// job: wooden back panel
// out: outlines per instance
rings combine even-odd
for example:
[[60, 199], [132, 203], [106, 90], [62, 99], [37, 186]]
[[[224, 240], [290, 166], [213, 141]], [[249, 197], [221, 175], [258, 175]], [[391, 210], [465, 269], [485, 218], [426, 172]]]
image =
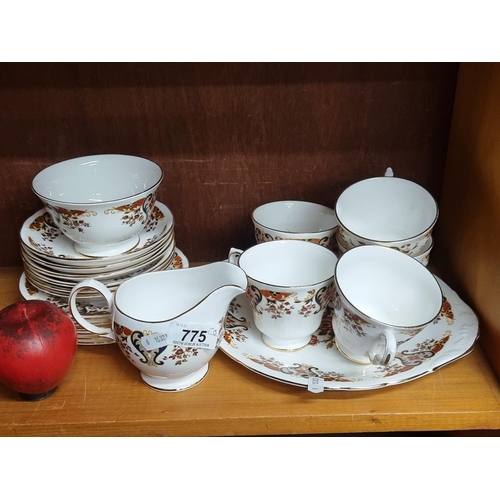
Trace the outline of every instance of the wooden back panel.
[[440, 218], [436, 227], [434, 259], [447, 282], [456, 289], [479, 316], [482, 346], [499, 376], [500, 373], [500, 247], [500, 63], [462, 63], [460, 67], [447, 161], [440, 204]]
[[250, 213], [264, 202], [280, 199], [310, 200], [333, 207], [340, 192], [348, 185], [366, 177], [382, 175], [390, 165], [398, 176], [419, 182], [438, 199], [441, 188], [458, 66], [453, 63], [205, 63], [201, 64], [163, 63], [4, 63], [0, 65], [0, 179], [3, 191], [0, 200], [0, 266], [20, 265], [18, 234], [23, 222], [43, 205], [31, 191], [31, 180], [38, 171], [52, 163], [79, 156], [102, 153], [118, 153], [144, 156], [160, 164], [166, 174], [158, 198], [174, 212], [177, 246], [193, 261], [209, 261], [226, 258], [229, 247], [247, 248], [255, 243]]

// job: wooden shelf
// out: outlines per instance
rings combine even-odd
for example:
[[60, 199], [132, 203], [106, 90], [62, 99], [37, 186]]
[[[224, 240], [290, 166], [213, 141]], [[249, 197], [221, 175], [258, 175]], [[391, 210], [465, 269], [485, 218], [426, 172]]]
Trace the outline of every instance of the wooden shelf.
[[[490, 430], [500, 429], [500, 385], [479, 344], [469, 355], [426, 376], [408, 383], [376, 390], [359, 392], [324, 392], [316, 395], [302, 388], [281, 384], [252, 372], [230, 359], [220, 350], [212, 360], [207, 378], [198, 386], [181, 393], [162, 393], [149, 389], [142, 381], [136, 368], [130, 364], [115, 345], [80, 347], [69, 375], [51, 397], [41, 402], [24, 402], [14, 391], [0, 385], [0, 436], [217, 436], [369, 433]], [[0, 308], [22, 299], [18, 290], [21, 267], [0, 268]]]

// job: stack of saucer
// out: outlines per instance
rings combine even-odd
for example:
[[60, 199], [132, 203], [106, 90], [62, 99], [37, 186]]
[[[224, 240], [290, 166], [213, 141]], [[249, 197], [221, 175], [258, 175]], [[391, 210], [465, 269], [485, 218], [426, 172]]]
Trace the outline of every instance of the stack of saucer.
[[[115, 291], [121, 283], [134, 276], [149, 272], [182, 267], [188, 267], [189, 263], [183, 254], [175, 247], [174, 224], [172, 213], [165, 205], [157, 201], [154, 207], [149, 221], [139, 235], [138, 243], [134, 248], [123, 253], [101, 257], [92, 257], [76, 252], [73, 242], [60, 231], [45, 208], [41, 209], [25, 221], [20, 232], [20, 244], [24, 270], [19, 285], [21, 295], [26, 299], [49, 300], [67, 312], [69, 293], [75, 285], [85, 279], [93, 278], [105, 284], [110, 291]], [[94, 323], [100, 323], [102, 327], [110, 326], [110, 315], [102, 296], [90, 291], [79, 293], [80, 303], [80, 311], [84, 316], [91, 317]], [[101, 336], [82, 329], [76, 322], [79, 344], [92, 345], [115, 342], [110, 336]]]

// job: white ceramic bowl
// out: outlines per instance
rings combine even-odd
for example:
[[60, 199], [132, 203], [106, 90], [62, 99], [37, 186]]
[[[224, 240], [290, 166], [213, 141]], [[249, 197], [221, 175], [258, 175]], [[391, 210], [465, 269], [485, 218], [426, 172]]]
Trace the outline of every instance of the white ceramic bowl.
[[312, 242], [331, 249], [333, 245], [333, 239], [338, 226], [337, 218], [333, 209], [312, 202], [288, 200], [267, 203], [255, 209], [252, 216], [257, 244], [268, 241], [292, 239]]
[[74, 242], [75, 250], [80, 254], [92, 256], [106, 256], [119, 254], [131, 250], [139, 243], [139, 234], [146, 225], [155, 204], [157, 191], [163, 178], [163, 171], [156, 163], [140, 157], [112, 154], [105, 154], [75, 158], [51, 165], [37, 174], [32, 182], [32, 189], [45, 205], [47, 210], [62, 233]]
[[427, 244], [438, 218], [439, 212], [437, 203], [427, 190], [412, 181], [394, 177], [378, 177], [368, 179], [355, 183], [342, 192], [336, 203], [335, 210], [339, 225], [338, 230], [345, 244], [346, 249], [368, 244], [375, 244], [395, 248], [411, 256], [420, 255]]

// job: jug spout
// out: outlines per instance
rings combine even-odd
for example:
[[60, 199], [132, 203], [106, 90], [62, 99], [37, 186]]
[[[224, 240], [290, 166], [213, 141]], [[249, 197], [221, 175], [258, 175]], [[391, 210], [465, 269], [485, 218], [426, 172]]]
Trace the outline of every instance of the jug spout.
[[213, 314], [216, 316], [225, 316], [226, 313], [233, 299], [245, 292], [245, 288], [234, 285], [226, 285], [214, 291], [206, 300], [206, 304], [205, 304], [209, 311], [212, 310], [213, 312], [208, 314]]
[[227, 262], [216, 262], [195, 268], [192, 268], [193, 271], [197, 270], [198, 279], [208, 293], [196, 306], [188, 311], [179, 318], [179, 321], [183, 320], [192, 322], [215, 323], [220, 323], [222, 329], [225, 316], [230, 304], [235, 297], [246, 292], [247, 280], [246, 273], [239, 267]]

